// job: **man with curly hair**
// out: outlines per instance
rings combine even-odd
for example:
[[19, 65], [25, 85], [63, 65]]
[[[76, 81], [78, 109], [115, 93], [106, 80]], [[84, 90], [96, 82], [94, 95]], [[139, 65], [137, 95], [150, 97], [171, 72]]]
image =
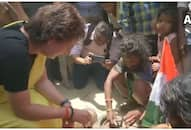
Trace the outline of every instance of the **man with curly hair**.
[[[0, 29], [0, 94], [0, 127], [61, 127], [62, 119], [65, 121], [76, 121], [86, 125], [90, 119], [90, 115], [86, 110], [73, 109], [70, 103], [70, 101], [57, 91], [54, 85], [48, 80], [45, 65], [46, 57], [51, 58], [61, 55], [65, 55], [69, 53], [73, 45], [78, 42], [78, 40], [84, 37], [84, 22], [75, 8], [71, 5], [67, 3], [60, 4], [54, 4], [41, 7], [29, 22], [18, 28], [11, 28], [11, 27]], [[52, 104], [60, 105], [60, 107], [53, 105]]]
[[124, 36], [121, 45], [121, 57], [117, 64], [112, 68], [105, 82], [104, 89], [105, 87], [105, 97], [107, 109], [107, 119], [111, 122], [109, 123], [114, 124], [114, 117], [112, 107], [112, 96], [111, 98], [112, 90], [112, 83], [117, 80], [118, 85], [117, 86], [118, 90], [120, 90], [120, 94], [124, 97], [127, 98], [128, 105], [130, 105], [129, 107], [135, 104], [135, 108], [132, 108], [133, 110], [128, 111], [124, 117], [125, 122], [126, 126], [132, 125], [134, 123], [140, 118], [148, 101], [151, 89], [150, 84], [152, 77], [151, 65], [148, 60], [149, 53], [148, 49], [145, 44], [148, 40], [144, 35], [140, 34], [131, 34], [133, 35], [128, 35]]

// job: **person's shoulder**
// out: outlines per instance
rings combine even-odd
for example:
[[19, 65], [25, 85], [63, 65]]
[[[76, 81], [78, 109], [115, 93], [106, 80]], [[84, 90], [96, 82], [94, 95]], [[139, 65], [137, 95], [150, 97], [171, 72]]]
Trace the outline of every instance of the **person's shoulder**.
[[1, 45], [0, 51], [1, 55], [9, 56], [10, 58], [20, 56], [18, 57], [22, 56], [21, 57], [26, 55], [28, 51], [28, 47], [27, 42], [28, 42], [25, 37], [21, 32], [13, 30], [9, 30], [3, 29], [4, 30], [0, 30], [0, 47]]
[[18, 30], [17, 30], [6, 28], [0, 28], [0, 32], [3, 36], [13, 34], [17, 33], [15, 34], [22, 33]]
[[13, 42], [22, 41], [27, 42], [27, 38], [25, 36], [22, 32], [18, 30], [6, 29], [0, 29], [0, 41], [1, 43], [8, 42]]
[[15, 43], [20, 42], [24, 41], [22, 42], [27, 42], [27, 38], [25, 36], [22, 32], [18, 30], [6, 29], [0, 29], [0, 42], [3, 43], [14, 42]]

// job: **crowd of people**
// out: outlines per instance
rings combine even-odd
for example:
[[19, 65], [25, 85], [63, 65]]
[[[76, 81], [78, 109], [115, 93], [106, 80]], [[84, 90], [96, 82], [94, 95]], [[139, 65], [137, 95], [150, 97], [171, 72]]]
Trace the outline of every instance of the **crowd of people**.
[[[80, 89], [85, 87], [90, 77], [93, 78], [98, 88], [104, 92], [105, 96], [107, 119], [111, 126], [116, 124], [115, 120], [115, 116], [112, 105], [112, 95], [113, 87], [116, 87], [121, 96], [125, 98], [127, 102], [127, 106], [136, 106], [126, 112], [123, 116], [125, 127], [131, 126], [138, 121], [141, 121], [146, 113], [153, 85], [152, 85], [161, 67], [161, 59], [165, 50], [163, 46], [165, 39], [170, 45], [170, 52], [173, 56], [174, 62], [180, 76], [172, 80], [163, 86], [159, 93], [162, 93], [159, 100], [160, 104], [161, 118], [165, 118], [149, 127], [161, 128], [166, 127], [177, 127], [190, 127], [191, 121], [190, 114], [191, 98], [190, 100], [191, 90], [190, 81], [191, 77], [190, 74], [184, 74], [182, 68], [182, 57], [179, 46], [181, 41], [178, 38], [180, 31], [178, 23], [179, 15], [176, 3], [171, 3], [167, 9], [164, 3], [142, 2], [144, 3], [134, 2], [132, 3], [126, 2], [119, 4], [124, 8], [123, 13], [119, 16], [124, 19], [120, 21], [122, 27], [115, 30], [111, 23], [102, 19], [96, 20], [92, 22], [81, 16], [78, 10], [71, 3], [59, 3], [49, 3], [39, 8], [33, 16], [27, 16], [19, 3], [16, 10], [20, 11], [20, 16], [13, 20], [27, 20], [27, 22], [23, 21], [18, 21], [10, 24], [11, 20], [6, 21], [1, 21], [0, 38], [0, 116], [0, 127], [64, 127], [63, 125], [73, 124], [75, 122], [79, 122], [85, 127], [91, 127], [92, 123], [92, 115], [88, 110], [84, 109], [73, 108], [69, 100], [60, 93], [48, 77], [45, 65], [47, 59], [53, 59], [61, 55], [71, 55], [73, 60], [71, 79], [75, 88]], [[9, 9], [10, 3], [0, 5]], [[146, 19], [139, 14], [141, 9]], [[140, 122], [139, 127], [145, 127]], [[150, 22], [140, 23], [145, 20]], [[155, 49], [154, 45], [158, 46]]]

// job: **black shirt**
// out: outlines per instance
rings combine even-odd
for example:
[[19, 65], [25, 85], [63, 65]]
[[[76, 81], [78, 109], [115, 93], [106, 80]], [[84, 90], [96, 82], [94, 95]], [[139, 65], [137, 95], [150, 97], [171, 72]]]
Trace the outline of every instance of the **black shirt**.
[[28, 85], [29, 74], [31, 69], [34, 58], [31, 57], [28, 52], [28, 41], [24, 34], [19, 31], [13, 30], [4, 29], [0, 29], [0, 84], [3, 85], [4, 85], [5, 89], [6, 90], [10, 92], [16, 92], [26, 90]]

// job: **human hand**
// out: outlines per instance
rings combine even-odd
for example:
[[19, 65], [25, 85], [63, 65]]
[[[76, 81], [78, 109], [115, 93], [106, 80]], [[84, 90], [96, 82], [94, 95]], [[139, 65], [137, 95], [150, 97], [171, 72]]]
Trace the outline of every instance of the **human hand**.
[[160, 62], [160, 58], [157, 56], [150, 56], [149, 59], [149, 61], [154, 62]]
[[113, 67], [113, 63], [110, 59], [106, 59], [104, 63], [102, 63], [102, 66], [109, 70]]
[[114, 114], [112, 110], [111, 111], [107, 111], [107, 119], [110, 123], [111, 125], [114, 124], [115, 124], [114, 121]]
[[141, 110], [137, 109], [133, 110], [132, 110], [127, 113], [124, 117], [124, 121], [127, 128], [128, 127], [135, 123], [138, 119], [139, 121], [139, 119], [143, 113]]
[[84, 64], [91, 64], [92, 62], [92, 58], [90, 56], [86, 56], [84, 59]]
[[160, 63], [156, 62], [155, 61], [152, 65], [152, 70], [155, 72], [159, 70], [160, 68]]
[[80, 123], [85, 127], [91, 127], [88, 125], [91, 125], [90, 121], [91, 123], [91, 117], [90, 113], [86, 110], [84, 110], [74, 109], [74, 113], [73, 118], [72, 120]]

